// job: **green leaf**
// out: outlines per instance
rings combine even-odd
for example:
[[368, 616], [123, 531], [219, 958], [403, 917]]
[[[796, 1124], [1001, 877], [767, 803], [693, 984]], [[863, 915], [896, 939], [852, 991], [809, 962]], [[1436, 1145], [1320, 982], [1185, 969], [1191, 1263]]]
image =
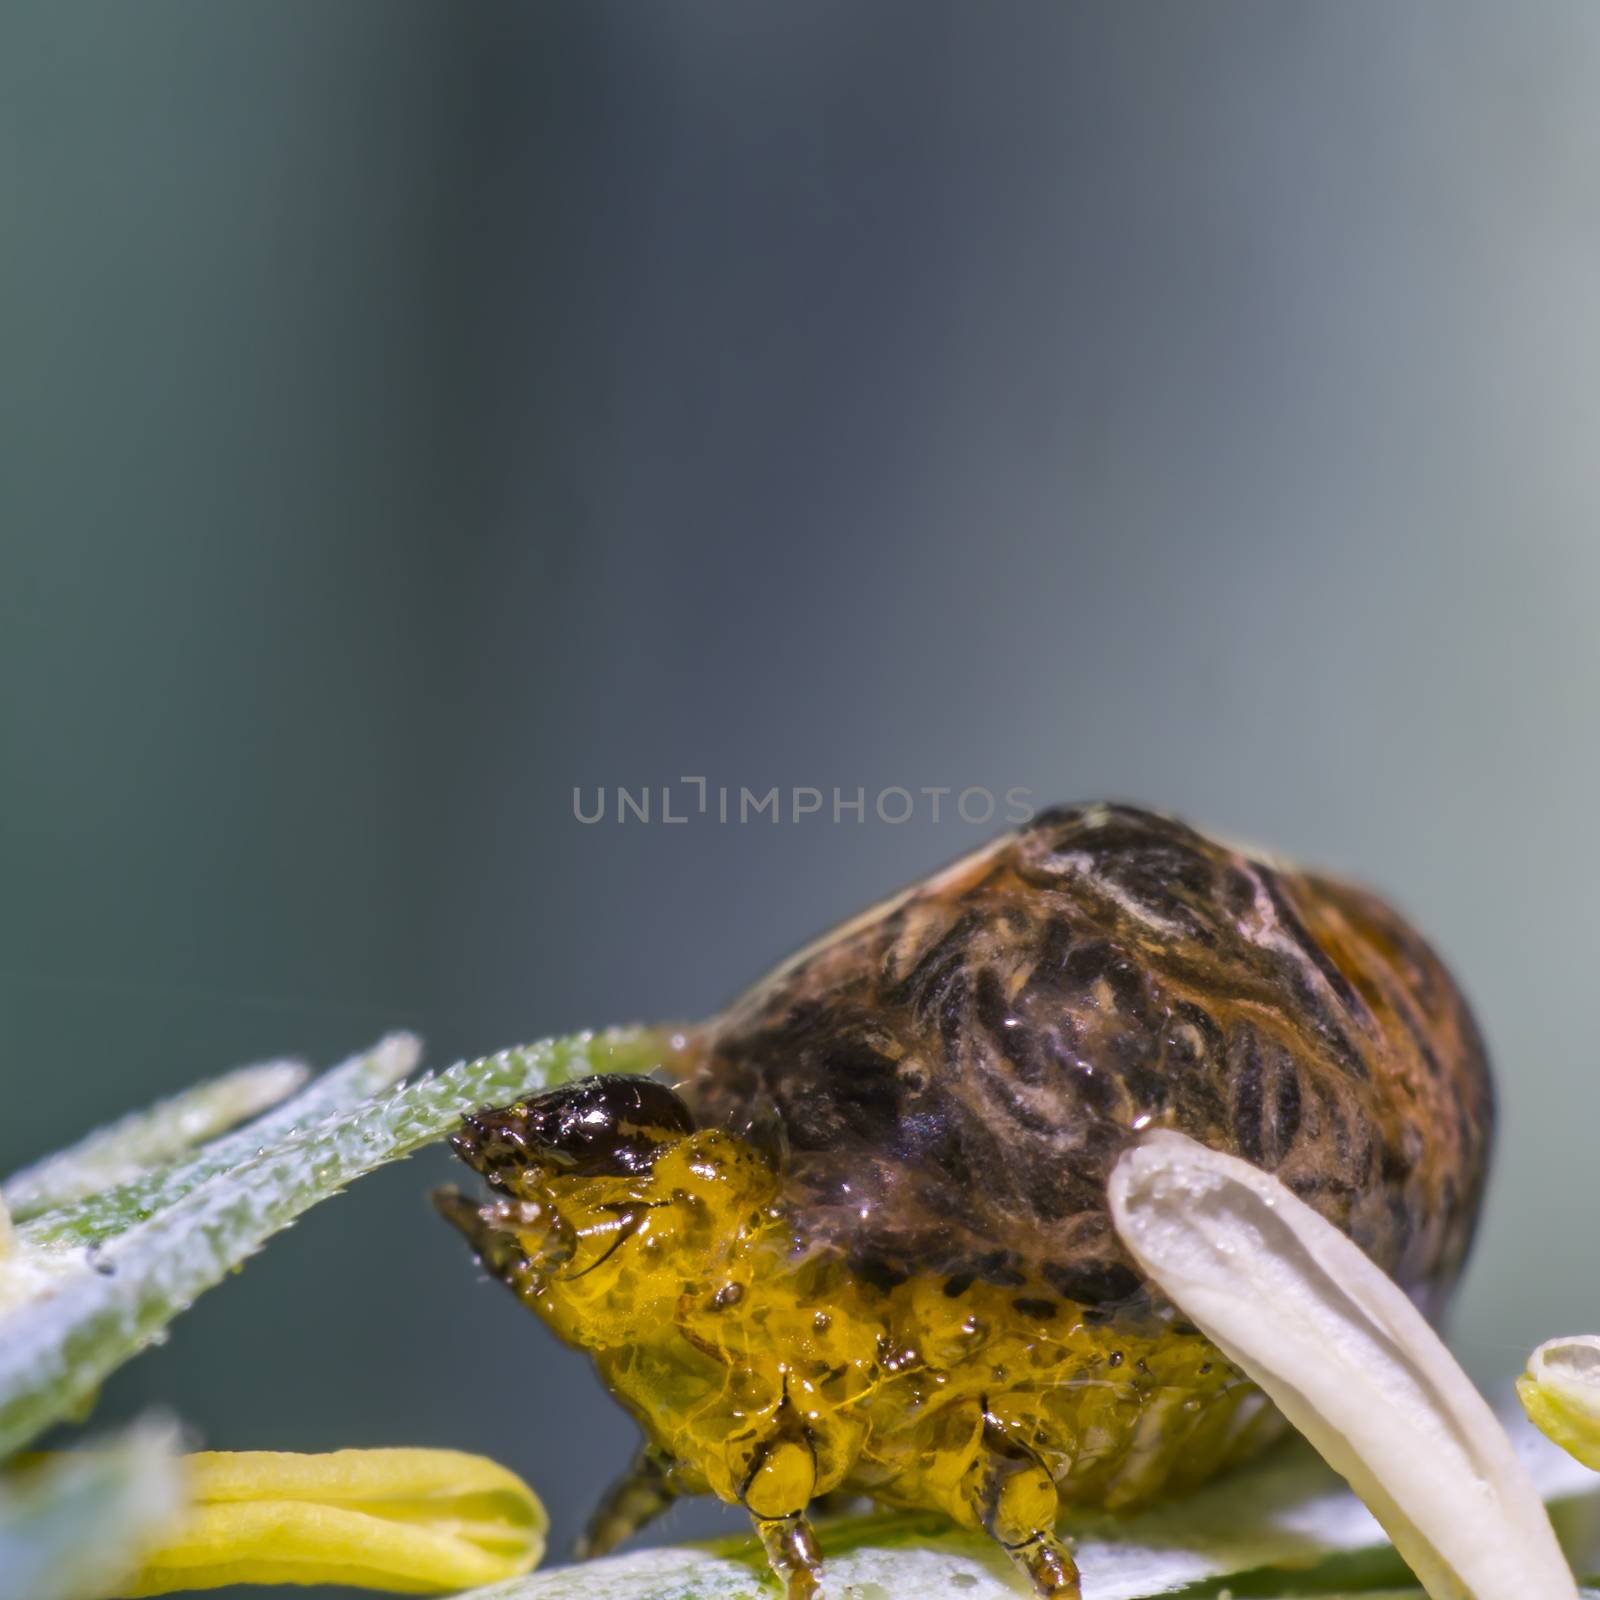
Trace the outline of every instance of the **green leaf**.
[[0, 1600], [89, 1600], [110, 1592], [136, 1569], [141, 1554], [170, 1524], [184, 1504], [181, 1474], [170, 1428], [143, 1425], [93, 1449], [60, 1454], [0, 1477]]
[[172, 1161], [77, 1203], [59, 1207], [17, 1229], [16, 1237], [23, 1246], [40, 1248], [101, 1243], [175, 1203], [210, 1178], [230, 1170], [272, 1145], [356, 1106], [387, 1089], [415, 1068], [421, 1056], [421, 1042], [413, 1035], [401, 1033], [390, 1036], [318, 1077], [308, 1087], [238, 1130], [205, 1146], [198, 1154]]
[[44, 1159], [5, 1181], [0, 1197], [17, 1222], [115, 1186], [283, 1100], [305, 1081], [309, 1069], [297, 1062], [277, 1061], [243, 1067], [98, 1129], [66, 1149]]
[[149, 1219], [128, 1229], [94, 1251], [19, 1247], [0, 1267], [0, 1458], [27, 1443], [46, 1427], [79, 1412], [108, 1374], [160, 1335], [165, 1325], [281, 1229], [367, 1171], [404, 1156], [451, 1131], [463, 1112], [599, 1071], [647, 1071], [662, 1060], [669, 1042], [658, 1030], [631, 1029], [550, 1040], [459, 1065], [279, 1140], [227, 1171], [217, 1173]]

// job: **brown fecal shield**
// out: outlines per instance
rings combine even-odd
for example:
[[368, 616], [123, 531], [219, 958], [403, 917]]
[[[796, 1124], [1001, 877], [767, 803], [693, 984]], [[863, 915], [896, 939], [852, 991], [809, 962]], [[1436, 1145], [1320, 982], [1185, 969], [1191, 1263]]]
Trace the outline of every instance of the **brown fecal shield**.
[[1378, 897], [1330, 878], [1278, 866], [1162, 816], [1124, 806], [1058, 808], [823, 940], [762, 982], [707, 1028], [683, 1092], [700, 1124], [746, 1131], [775, 1157], [796, 1226], [813, 1243], [890, 1282], [919, 1273], [1007, 1284], [1042, 1278], [1072, 1300], [1126, 1317], [1148, 1292], [1113, 1233], [1104, 1192], [1109, 1167], [1136, 1130], [1166, 1125], [1269, 1171], [1350, 1236], [1429, 1311], [1440, 1307], [1465, 1258], [1484, 1185], [1493, 1118], [1492, 1092], [1480, 1035], [1466, 1003], [1429, 945]]

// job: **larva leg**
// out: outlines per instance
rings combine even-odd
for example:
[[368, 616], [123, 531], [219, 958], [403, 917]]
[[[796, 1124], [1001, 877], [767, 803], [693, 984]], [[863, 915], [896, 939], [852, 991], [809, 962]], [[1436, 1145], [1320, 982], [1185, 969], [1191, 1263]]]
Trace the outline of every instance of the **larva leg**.
[[1056, 1485], [1044, 1465], [1025, 1447], [1010, 1437], [1001, 1425], [986, 1414], [980, 1451], [969, 1472], [968, 1495], [974, 1513], [983, 1529], [1003, 1547], [1026, 1576], [1040, 1600], [1082, 1600], [1078, 1570], [1069, 1549], [1054, 1533], [1058, 1504]]
[[780, 1428], [754, 1451], [740, 1497], [752, 1517], [772, 1569], [786, 1584], [788, 1600], [811, 1600], [819, 1594], [821, 1559], [818, 1541], [806, 1514], [816, 1484], [816, 1457], [811, 1443], [786, 1402], [780, 1412]]
[[525, 1300], [533, 1298], [538, 1273], [569, 1259], [572, 1249], [571, 1230], [562, 1219], [540, 1206], [528, 1201], [502, 1200], [480, 1206], [451, 1186], [433, 1191], [432, 1198], [436, 1210], [465, 1236], [485, 1269]]
[[753, 1522], [773, 1572], [785, 1583], [787, 1600], [813, 1600], [820, 1595], [821, 1555], [815, 1534], [804, 1512], [795, 1512], [783, 1517], [765, 1518], [752, 1513]]
[[628, 1469], [607, 1489], [589, 1519], [574, 1552], [580, 1561], [607, 1554], [666, 1511], [679, 1495], [670, 1475], [671, 1462], [662, 1452], [647, 1444], [641, 1447]]
[[431, 1197], [436, 1210], [465, 1236], [484, 1268], [494, 1276], [515, 1286], [513, 1281], [519, 1269], [526, 1266], [527, 1258], [515, 1236], [494, 1219], [499, 1207], [480, 1205], [453, 1187], [434, 1190]]

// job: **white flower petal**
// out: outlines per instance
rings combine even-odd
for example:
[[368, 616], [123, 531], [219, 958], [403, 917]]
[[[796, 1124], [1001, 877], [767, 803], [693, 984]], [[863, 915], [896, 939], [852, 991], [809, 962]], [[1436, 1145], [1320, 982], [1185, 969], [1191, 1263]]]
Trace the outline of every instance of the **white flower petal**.
[[1125, 1245], [1153, 1281], [1261, 1388], [1366, 1502], [1434, 1600], [1572, 1600], [1578, 1591], [1530, 1477], [1489, 1407], [1403, 1292], [1346, 1237], [1264, 1171], [1163, 1129], [1147, 1136], [1118, 1160], [1108, 1185], [1113, 1217]]

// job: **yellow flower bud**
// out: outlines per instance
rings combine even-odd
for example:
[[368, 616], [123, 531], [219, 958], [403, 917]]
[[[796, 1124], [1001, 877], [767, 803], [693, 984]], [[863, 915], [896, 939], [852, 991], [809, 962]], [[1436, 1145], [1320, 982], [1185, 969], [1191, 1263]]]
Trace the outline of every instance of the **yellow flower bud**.
[[1577, 1335], [1550, 1340], [1535, 1350], [1529, 1359], [1527, 1371], [1517, 1381], [1517, 1393], [1528, 1416], [1541, 1431], [1587, 1467], [1600, 1471], [1600, 1335]]
[[192, 1504], [171, 1537], [147, 1554], [139, 1574], [119, 1592], [123, 1599], [243, 1583], [344, 1585], [415, 1594], [444, 1593], [500, 1581], [530, 1571], [542, 1556], [548, 1517], [536, 1496], [517, 1476], [487, 1459], [444, 1449], [374, 1449], [315, 1454], [260, 1452], [206, 1452], [184, 1458]]

